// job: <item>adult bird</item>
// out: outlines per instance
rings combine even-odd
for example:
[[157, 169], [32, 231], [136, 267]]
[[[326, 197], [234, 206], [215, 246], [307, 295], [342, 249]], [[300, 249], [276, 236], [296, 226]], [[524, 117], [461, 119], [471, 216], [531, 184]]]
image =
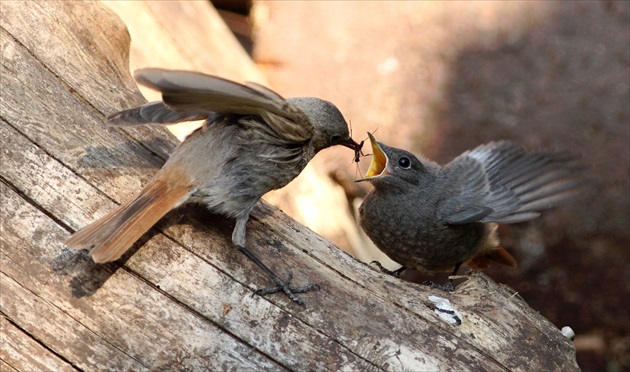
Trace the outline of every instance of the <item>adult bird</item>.
[[276, 93], [260, 85], [251, 83], [244, 85], [202, 73], [149, 68], [138, 70], [134, 77], [139, 83], [161, 92], [163, 101], [150, 103], [108, 116], [108, 124], [115, 126], [125, 126], [147, 124], [167, 124], [204, 119], [205, 123], [175, 148], [167, 162], [136, 196], [96, 221], [76, 232], [66, 242], [66, 246], [77, 249], [87, 249], [95, 262], [100, 263], [116, 260], [137, 240], [170, 210], [188, 202], [203, 204], [212, 212], [236, 219], [232, 240], [235, 246], [270, 276], [276, 286], [259, 292], [264, 294], [283, 290], [294, 302], [304, 304], [303, 300], [295, 294], [319, 287], [312, 284], [301, 287], [290, 286], [290, 278], [282, 280], [246, 248], [246, 226], [251, 210], [263, 195], [269, 191], [283, 187], [296, 177], [319, 151], [334, 145], [343, 145], [356, 151], [360, 146], [350, 138], [347, 124], [339, 110], [331, 103], [317, 98], [305, 97], [284, 99]]

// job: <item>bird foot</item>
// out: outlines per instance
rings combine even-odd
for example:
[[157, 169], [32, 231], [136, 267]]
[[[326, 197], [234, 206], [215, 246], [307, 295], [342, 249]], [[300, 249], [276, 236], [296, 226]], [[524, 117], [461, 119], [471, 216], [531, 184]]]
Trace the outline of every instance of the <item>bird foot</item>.
[[264, 295], [282, 291], [293, 301], [301, 305], [305, 305], [305, 302], [298, 296], [294, 293], [303, 293], [314, 289], [319, 291], [320, 286], [316, 284], [309, 284], [305, 286], [298, 287], [290, 286], [290, 282], [292, 278], [292, 273], [289, 274], [286, 281], [282, 280], [251, 252], [244, 246], [240, 245], [236, 245], [237, 249], [243, 253], [252, 261], [262, 269], [274, 282], [276, 286], [267, 288], [263, 288], [255, 291], [254, 294]]
[[369, 264], [371, 265], [373, 264], [379, 268], [382, 272], [400, 279], [400, 273], [404, 270], [404, 266], [396, 270], [390, 270], [384, 267], [380, 262], [376, 261], [373, 261]]
[[294, 293], [304, 293], [311, 290], [320, 290], [320, 285], [311, 283], [307, 285], [298, 287], [289, 285], [293, 274], [289, 273], [286, 282], [276, 276], [272, 277], [272, 278], [277, 286], [272, 287], [259, 289], [253, 293], [263, 296], [265, 295], [282, 291], [293, 301], [303, 306], [306, 303], [298, 296]]
[[429, 286], [432, 288], [438, 289], [442, 290], [446, 292], [451, 292], [455, 290], [455, 287], [452, 280], [450, 278], [447, 282], [441, 285], [435, 283], [431, 281], [426, 281], [421, 284]]

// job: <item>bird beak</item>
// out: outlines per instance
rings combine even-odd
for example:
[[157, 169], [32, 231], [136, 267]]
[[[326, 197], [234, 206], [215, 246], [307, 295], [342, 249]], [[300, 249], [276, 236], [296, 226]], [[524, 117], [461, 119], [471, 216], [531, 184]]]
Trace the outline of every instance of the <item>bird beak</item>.
[[360, 151], [362, 146], [351, 138], [352, 137], [348, 137], [344, 139], [338, 144], [347, 147], [355, 151]]
[[365, 176], [357, 181], [361, 181], [368, 180], [382, 176], [390, 174], [390, 171], [388, 170], [389, 160], [387, 156], [383, 151], [373, 135], [368, 132], [373, 152], [373, 156], [371, 164]]

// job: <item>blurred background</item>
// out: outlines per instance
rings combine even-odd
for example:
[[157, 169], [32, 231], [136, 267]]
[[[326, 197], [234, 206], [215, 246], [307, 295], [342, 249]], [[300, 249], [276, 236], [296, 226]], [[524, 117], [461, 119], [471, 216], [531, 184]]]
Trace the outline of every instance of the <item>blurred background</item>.
[[[127, 23], [132, 38], [130, 70], [146, 66], [199, 70], [239, 81], [258, 81], [285, 96], [316, 96], [334, 102], [351, 123], [355, 140], [363, 140], [369, 130], [381, 141], [445, 163], [466, 150], [491, 140], [510, 139], [531, 148], [567, 150], [581, 157], [589, 169], [593, 187], [579, 199], [530, 223], [501, 227], [502, 244], [515, 255], [520, 265], [516, 270], [495, 266], [487, 272], [492, 278], [513, 288], [534, 308], [560, 328], [568, 325], [576, 331], [577, 361], [584, 371], [630, 371], [630, 66], [630, 2], [625, 1], [393, 2], [309, 2], [217, 0], [212, 2], [227, 27], [206, 22], [207, 17], [218, 14], [209, 5], [200, 12], [199, 5], [165, 2], [104, 2]], [[356, 209], [370, 185], [352, 182], [366, 171], [371, 157], [363, 158], [357, 168], [348, 149], [329, 149], [317, 156], [307, 170], [287, 187], [264, 198], [365, 262], [378, 259], [393, 269], [397, 267], [373, 247], [355, 223]], [[174, 25], [147, 25], [147, 13], [169, 12], [181, 8], [189, 20], [172, 39], [188, 39], [193, 32], [203, 42], [172, 49], [157, 31]], [[236, 45], [220, 56], [204, 54], [203, 39], [224, 38], [226, 29]], [[234, 71], [213, 67], [213, 60], [235, 54]], [[181, 137], [191, 128], [173, 129]], [[149, 101], [158, 98], [144, 90]]]

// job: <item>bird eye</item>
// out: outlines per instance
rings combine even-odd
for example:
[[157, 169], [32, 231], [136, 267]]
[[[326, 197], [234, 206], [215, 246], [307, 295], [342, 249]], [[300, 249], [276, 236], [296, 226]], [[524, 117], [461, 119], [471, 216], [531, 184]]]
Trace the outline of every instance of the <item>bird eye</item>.
[[336, 134], [331, 136], [331, 142], [334, 143], [339, 142], [341, 140], [341, 136]]
[[406, 157], [403, 157], [399, 159], [398, 164], [399, 164], [401, 168], [406, 169], [410, 168], [411, 164], [410, 159]]

